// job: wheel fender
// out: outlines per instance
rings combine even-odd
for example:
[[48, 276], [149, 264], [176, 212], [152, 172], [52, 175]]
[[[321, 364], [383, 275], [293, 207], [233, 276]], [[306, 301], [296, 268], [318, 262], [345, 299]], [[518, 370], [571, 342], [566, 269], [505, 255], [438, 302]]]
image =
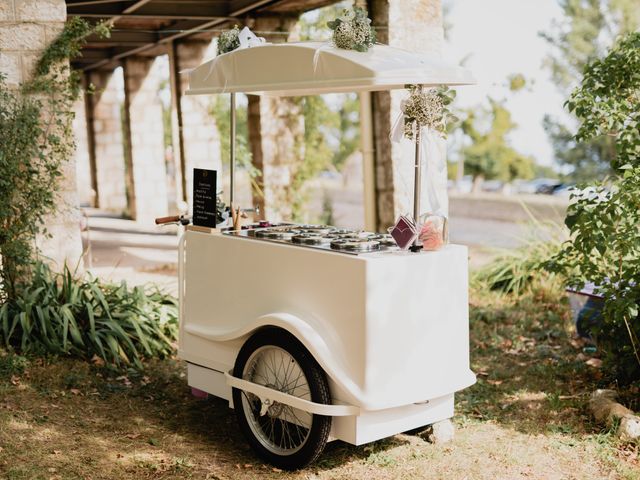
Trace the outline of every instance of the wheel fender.
[[323, 335], [302, 319], [292, 314], [279, 312], [261, 316], [241, 327], [233, 330], [219, 331], [214, 331], [204, 326], [194, 325], [189, 325], [185, 327], [186, 332], [215, 342], [224, 342], [247, 338], [260, 328], [269, 327], [277, 327], [287, 331], [297, 338], [311, 354], [326, 373], [328, 377], [336, 383], [350, 398], [343, 398], [342, 400], [358, 405], [365, 403], [363, 393], [357, 384], [351, 380], [349, 375], [345, 368], [336, 361], [337, 355], [331, 351]]

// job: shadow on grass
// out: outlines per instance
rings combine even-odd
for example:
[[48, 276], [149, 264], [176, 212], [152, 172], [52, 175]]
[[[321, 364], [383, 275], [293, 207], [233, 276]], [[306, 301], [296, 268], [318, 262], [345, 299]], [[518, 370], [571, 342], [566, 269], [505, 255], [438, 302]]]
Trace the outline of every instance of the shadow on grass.
[[[146, 371], [117, 374], [74, 360], [30, 361], [29, 366], [6, 367], [0, 381], [0, 478], [49, 478], [61, 471], [63, 478], [83, 478], [101, 470], [106, 478], [165, 478], [190, 477], [229, 478], [229, 472], [237, 471], [237, 476], [272, 472], [253, 453], [240, 433], [234, 413], [223, 400], [212, 398], [205, 401], [193, 398], [187, 385], [184, 364], [173, 360], [149, 362]], [[457, 417], [459, 422], [494, 422], [528, 434], [568, 434], [580, 437], [598, 432], [586, 412], [586, 396], [598, 381], [598, 371], [576, 357], [581, 351], [571, 344], [571, 325], [568, 309], [557, 293], [540, 291], [515, 301], [492, 294], [473, 294], [471, 305], [471, 367], [478, 375], [478, 383], [457, 395]], [[388, 451], [408, 442], [407, 436], [397, 436], [359, 447], [339, 442], [331, 442], [319, 460], [308, 471], [330, 470], [353, 461], [364, 462], [375, 467], [391, 466], [396, 460]]]
[[596, 429], [586, 409], [589, 394], [600, 379], [600, 371], [588, 365], [579, 347], [572, 339], [573, 327], [568, 306], [560, 289], [539, 289], [518, 299], [514, 299], [486, 291], [481, 295], [477, 294], [472, 297], [470, 327], [472, 369], [478, 375], [478, 383], [457, 395], [457, 410], [466, 418], [499, 423], [524, 433], [537, 434], [557, 433], [590, 434]]

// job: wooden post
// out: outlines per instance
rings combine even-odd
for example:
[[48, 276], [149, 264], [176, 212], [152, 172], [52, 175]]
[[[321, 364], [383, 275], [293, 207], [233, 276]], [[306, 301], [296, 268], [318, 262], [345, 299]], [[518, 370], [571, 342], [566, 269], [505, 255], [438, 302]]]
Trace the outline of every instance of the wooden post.
[[137, 213], [134, 176], [131, 128], [130, 109], [130, 91], [127, 70], [127, 63], [125, 60], [122, 64], [124, 81], [124, 91], [123, 122], [123, 141], [125, 165], [125, 179], [127, 203], [127, 207], [128, 213], [131, 219], [136, 220]]
[[96, 208], [100, 208], [97, 172], [95, 135], [94, 120], [94, 108], [93, 95], [88, 92], [90, 84], [87, 72], [82, 74], [83, 88], [83, 95], [87, 133], [87, 144], [89, 160], [90, 178], [91, 187], [93, 192], [92, 203], [92, 207]]
[[182, 109], [182, 94], [179, 77], [179, 71], [180, 67], [177, 52], [177, 46], [175, 41], [171, 41], [168, 50], [170, 77], [171, 107], [172, 137], [173, 150], [174, 160], [176, 164], [176, 173], [177, 199], [186, 202], [187, 198], [186, 171], [186, 164], [184, 146]]
[[359, 96], [360, 102], [360, 124], [361, 146], [363, 162], [363, 182], [364, 226], [367, 231], [378, 231], [377, 218], [375, 171], [375, 154], [373, 132], [372, 105], [370, 92], [361, 92]]

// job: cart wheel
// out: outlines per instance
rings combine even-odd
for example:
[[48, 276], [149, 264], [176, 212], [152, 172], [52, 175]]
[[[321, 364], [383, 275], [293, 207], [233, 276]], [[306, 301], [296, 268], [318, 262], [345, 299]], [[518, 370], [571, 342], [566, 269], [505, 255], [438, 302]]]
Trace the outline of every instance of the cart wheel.
[[[316, 460], [325, 447], [331, 427], [331, 417], [313, 414], [276, 402], [268, 406], [263, 404], [256, 395], [234, 388], [233, 393], [234, 406], [240, 427], [251, 446], [259, 456], [277, 467], [289, 470], [301, 468]], [[241, 349], [234, 365], [234, 376], [318, 403], [329, 404], [331, 400], [328, 384], [323, 370], [302, 344], [291, 333], [278, 329], [261, 330], [250, 338]]]

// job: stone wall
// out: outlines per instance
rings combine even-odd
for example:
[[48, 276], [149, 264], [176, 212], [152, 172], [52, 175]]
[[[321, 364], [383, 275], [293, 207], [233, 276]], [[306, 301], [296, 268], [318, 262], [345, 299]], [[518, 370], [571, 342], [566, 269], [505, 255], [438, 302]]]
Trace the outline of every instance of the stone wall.
[[[190, 40], [178, 42], [177, 49], [178, 64], [180, 71], [179, 85], [181, 90], [182, 129], [185, 166], [186, 188], [186, 197], [190, 208], [192, 204], [193, 174], [193, 168], [213, 169], [218, 171], [217, 184], [218, 192], [222, 189], [223, 170], [220, 152], [220, 135], [214, 118], [211, 113], [211, 105], [212, 97], [208, 95], [183, 95], [188, 87], [188, 75], [184, 74], [184, 70], [194, 68], [215, 55], [215, 42]], [[227, 138], [221, 141], [229, 141]]]
[[[62, 30], [66, 17], [66, 5], [64, 0], [0, 0], [0, 73], [4, 74], [9, 87], [15, 87], [30, 78], [35, 63], [44, 49]], [[72, 158], [63, 168], [64, 173], [59, 200], [61, 208], [60, 213], [46, 220], [46, 228], [53, 237], [46, 239], [38, 239], [43, 254], [59, 267], [66, 261], [72, 266], [76, 265], [82, 252], [79, 224], [80, 220], [76, 189], [75, 165]]]
[[90, 103], [89, 109], [93, 116], [93, 122], [96, 164], [96, 173], [98, 185], [98, 201], [100, 208], [114, 213], [121, 214], [127, 210], [127, 201], [125, 185], [125, 167], [121, 111], [121, 101], [118, 96], [118, 80], [114, 72], [97, 71], [89, 73], [89, 82], [95, 86], [95, 94], [85, 96], [85, 101]]
[[135, 199], [135, 210], [130, 213], [139, 222], [151, 225], [156, 217], [166, 216], [168, 211], [167, 180], [164, 143], [164, 132], [161, 101], [158, 96], [159, 84], [162, 77], [158, 71], [161, 65], [155, 58], [134, 57], [126, 58], [124, 65], [125, 92], [128, 97], [125, 105], [128, 109], [133, 180], [133, 188]]
[[[414, 158], [408, 145], [392, 144], [389, 138], [389, 132], [399, 113], [400, 101], [407, 94], [403, 89], [391, 92], [374, 92], [372, 96], [375, 160], [375, 180], [377, 219], [377, 231], [384, 231], [393, 223], [399, 214], [412, 212], [413, 184], [413, 166]], [[440, 56], [444, 41], [441, 0], [368, 0], [367, 5], [373, 24], [376, 28], [379, 42], [411, 51]], [[425, 198], [426, 190], [423, 186], [422, 193]]]

